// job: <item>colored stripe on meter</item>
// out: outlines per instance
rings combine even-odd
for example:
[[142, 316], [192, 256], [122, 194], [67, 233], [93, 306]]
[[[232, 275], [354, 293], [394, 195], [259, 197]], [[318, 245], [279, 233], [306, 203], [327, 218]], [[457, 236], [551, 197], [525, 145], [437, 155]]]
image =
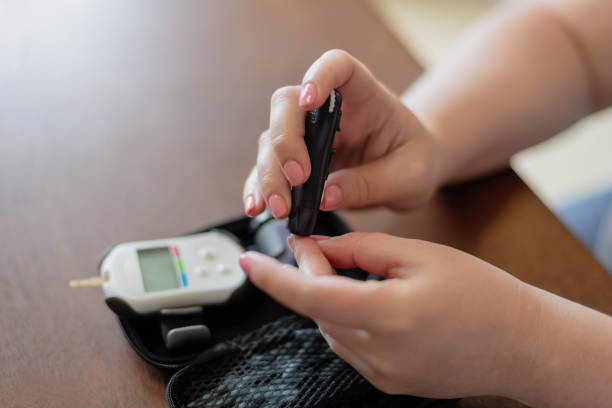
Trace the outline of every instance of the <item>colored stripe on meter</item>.
[[180, 256], [180, 251], [179, 253], [178, 247], [174, 246], [173, 251], [176, 257], [178, 267], [180, 272], [182, 285], [184, 286], [184, 287], [188, 285], [188, 281], [185, 272], [182, 260]]

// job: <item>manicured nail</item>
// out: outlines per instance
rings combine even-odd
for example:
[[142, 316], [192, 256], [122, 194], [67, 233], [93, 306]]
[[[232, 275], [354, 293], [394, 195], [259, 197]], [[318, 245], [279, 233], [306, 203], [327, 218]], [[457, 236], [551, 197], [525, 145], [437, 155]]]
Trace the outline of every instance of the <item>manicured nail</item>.
[[305, 176], [304, 172], [302, 168], [296, 161], [290, 160], [284, 164], [283, 169], [286, 176], [292, 186], [296, 186], [302, 184], [304, 181]]
[[293, 235], [290, 235], [287, 239], [287, 243], [290, 248], [293, 253], [294, 251], [295, 241]]
[[310, 82], [304, 85], [303, 84], [301, 91], [299, 99], [299, 105], [302, 107], [307, 107], [315, 101], [317, 94], [317, 90], [314, 84]]
[[272, 213], [275, 218], [282, 218], [286, 215], [287, 209], [285, 202], [281, 196], [275, 194], [270, 196], [268, 200], [268, 204]]
[[243, 253], [239, 258], [239, 264], [247, 276], [249, 275], [251, 266], [251, 261], [249, 257], [248, 253]]
[[252, 211], [254, 210], [255, 204], [255, 200], [253, 196], [252, 195], [248, 195], [245, 201], [245, 212], [248, 216], [252, 216]]
[[316, 241], [320, 241], [327, 240], [331, 238], [330, 236], [322, 235], [311, 235], [310, 238]]
[[342, 193], [340, 188], [336, 185], [332, 185], [325, 188], [322, 206], [322, 209], [327, 210], [332, 210], [337, 208], [340, 206], [342, 199]]

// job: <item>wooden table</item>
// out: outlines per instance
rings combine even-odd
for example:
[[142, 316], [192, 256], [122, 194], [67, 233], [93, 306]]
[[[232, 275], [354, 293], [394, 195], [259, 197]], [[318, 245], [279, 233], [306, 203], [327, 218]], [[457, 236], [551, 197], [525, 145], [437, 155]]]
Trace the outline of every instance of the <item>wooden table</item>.
[[[73, 2], [63, 0], [52, 2], [6, 2], [0, 5], [0, 273], [0, 393], [3, 407], [165, 407], [165, 376], [139, 359], [127, 344], [97, 289], [70, 290], [66, 281], [95, 274], [97, 261], [107, 246], [122, 241], [174, 235], [242, 213], [241, 185], [255, 158], [257, 135], [267, 126], [269, 98], [275, 87], [299, 82], [308, 65], [327, 48], [342, 47], [364, 61], [390, 88], [401, 92], [419, 73], [421, 69], [363, 3], [338, 1], [296, 2], [287, 6], [285, 1], [169, 2], [161, 0]], [[377, 230], [449, 243], [496, 264], [525, 280], [609, 313], [612, 309], [612, 280], [585, 250], [510, 170], [497, 176], [442, 193], [424, 209], [405, 216], [379, 211], [346, 214], [355, 229]], [[469, 399], [463, 406], [509, 406], [515, 404], [493, 399]]]

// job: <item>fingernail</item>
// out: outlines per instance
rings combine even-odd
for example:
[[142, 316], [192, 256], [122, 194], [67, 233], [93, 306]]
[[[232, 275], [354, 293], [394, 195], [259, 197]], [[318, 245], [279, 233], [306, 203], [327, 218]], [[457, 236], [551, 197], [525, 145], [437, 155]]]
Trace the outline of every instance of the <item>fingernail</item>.
[[330, 236], [322, 235], [311, 235], [310, 238], [316, 241], [320, 241], [327, 240], [331, 238]]
[[245, 213], [250, 216], [254, 208], [255, 204], [255, 200], [253, 196], [252, 195], [248, 195], [245, 201]]
[[239, 264], [247, 276], [249, 275], [251, 266], [250, 257], [249, 259], [248, 253], [243, 253], [239, 258]]
[[342, 193], [340, 188], [336, 185], [332, 185], [325, 188], [324, 193], [322, 209], [327, 210], [332, 210], [337, 208], [340, 206], [342, 199]]
[[281, 196], [275, 194], [270, 196], [268, 200], [268, 204], [272, 213], [275, 218], [282, 218], [286, 215], [287, 207], [284, 200]]
[[294, 247], [295, 243], [293, 235], [290, 235], [287, 239], [287, 243], [290, 248], [293, 253], [294, 251]]
[[315, 101], [317, 92], [316, 86], [312, 83], [308, 83], [303, 85], [301, 91], [299, 99], [299, 105], [302, 107], [307, 107]]
[[292, 160], [285, 163], [283, 167], [284, 172], [287, 178], [292, 186], [296, 186], [302, 184], [304, 181], [305, 176], [301, 166], [295, 161]]

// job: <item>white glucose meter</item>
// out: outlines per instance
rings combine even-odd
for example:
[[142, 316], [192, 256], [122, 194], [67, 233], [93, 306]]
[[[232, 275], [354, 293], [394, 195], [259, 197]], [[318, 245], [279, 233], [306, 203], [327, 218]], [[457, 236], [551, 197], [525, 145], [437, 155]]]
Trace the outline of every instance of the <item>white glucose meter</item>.
[[157, 312], [163, 309], [200, 305], [219, 304], [227, 302], [237, 290], [243, 286], [247, 279], [238, 262], [239, 257], [245, 250], [230, 235], [219, 231], [212, 231], [190, 235], [165, 239], [123, 243], [112, 248], [100, 263], [99, 272], [104, 281], [102, 285], [107, 305], [118, 315], [140, 315]]

